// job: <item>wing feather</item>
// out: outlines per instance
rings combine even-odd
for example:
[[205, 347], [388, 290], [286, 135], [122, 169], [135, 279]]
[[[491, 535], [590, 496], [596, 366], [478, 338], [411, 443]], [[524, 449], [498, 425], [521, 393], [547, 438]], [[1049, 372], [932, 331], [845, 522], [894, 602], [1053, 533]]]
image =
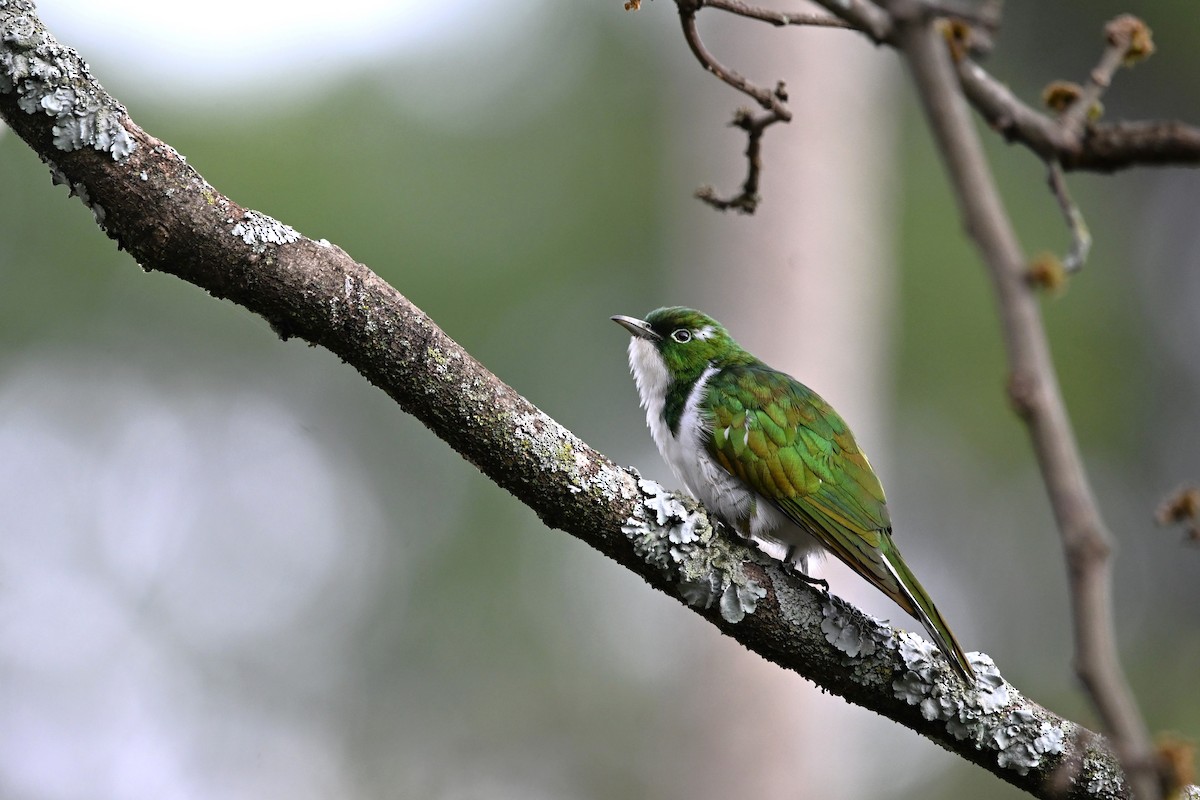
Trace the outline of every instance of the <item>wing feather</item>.
[[846, 424], [826, 402], [808, 388], [784, 374], [760, 365], [729, 367], [710, 379], [706, 401], [714, 430], [707, 442], [708, 452], [721, 466], [770, 500], [793, 521], [824, 539], [826, 524], [834, 523], [848, 534], [866, 538], [868, 546], [878, 547], [877, 531], [891, 529], [883, 489]]

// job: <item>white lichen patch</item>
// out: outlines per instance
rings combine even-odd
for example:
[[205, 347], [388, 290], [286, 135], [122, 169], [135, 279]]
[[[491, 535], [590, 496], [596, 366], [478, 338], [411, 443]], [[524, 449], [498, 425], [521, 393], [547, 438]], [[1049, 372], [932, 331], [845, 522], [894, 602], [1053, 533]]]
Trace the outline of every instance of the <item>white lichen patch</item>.
[[230, 232], [233, 236], [240, 238], [244, 243], [253, 247], [256, 253], [263, 253], [271, 244], [275, 246], [294, 243], [302, 237], [295, 229], [255, 210], [247, 210], [242, 219], [233, 226]]
[[642, 496], [640, 513], [627, 519], [621, 529], [631, 541], [637, 554], [647, 563], [657, 568], [674, 581], [681, 597], [691, 606], [705, 608], [717, 607], [723, 619], [734, 624], [755, 611], [760, 600], [766, 596], [766, 589], [746, 574], [743, 566], [750, 552], [716, 535], [705, 511], [691, 498], [668, 491], [654, 481], [639, 478], [637, 484]]
[[[586, 446], [580, 439], [557, 423], [552, 417], [538, 410], [518, 414], [513, 420], [515, 437], [526, 444], [525, 451], [536, 459], [538, 468], [545, 472], [565, 474], [572, 487], [582, 491], [585, 478], [577, 456]], [[444, 357], [439, 349], [432, 360], [436, 370], [443, 370], [445, 366]], [[443, 358], [443, 363], [438, 363], [438, 357]]]
[[[797, 628], [804, 629], [824, 622], [824, 615], [821, 606], [813, 592], [803, 590], [802, 586], [783, 570], [771, 569], [766, 572], [778, 601], [778, 609], [788, 623]], [[770, 558], [764, 554], [761, 558]]]
[[[572, 494], [586, 496], [595, 505], [606, 505], [618, 498], [629, 500], [634, 498], [636, 489], [626, 473], [602, 459], [597, 459], [593, 451], [584, 442], [543, 412], [537, 410], [518, 414], [513, 418], [514, 436], [525, 444], [525, 452], [534, 459], [540, 470], [561, 475], [566, 479], [568, 491]], [[481, 398], [485, 404], [495, 403], [491, 398]]]
[[1100, 798], [1117, 798], [1123, 794], [1124, 786], [1123, 777], [1121, 773], [1113, 769], [1111, 760], [1099, 754], [1089, 752], [1083, 759], [1079, 775], [1075, 781], [1083, 783], [1089, 796]]
[[830, 595], [821, 606], [821, 630], [827, 642], [846, 655], [843, 664], [853, 669], [856, 676], [862, 683], [878, 683], [877, 670], [870, 669], [870, 657], [883, 651], [892, 636], [892, 630], [886, 622], [870, 616], [845, 604], [840, 600]]
[[110, 154], [114, 160], [121, 161], [134, 151], [136, 143], [121, 122], [127, 115], [125, 109], [108, 95], [93, 78], [86, 64], [75, 51], [58, 43], [35, 16], [33, 3], [9, 0], [0, 4], [0, 93], [16, 92], [18, 106], [28, 114], [44, 113], [54, 118], [52, 129], [54, 146], [67, 152], [89, 147]]
[[969, 657], [977, 678], [977, 684], [969, 689], [958, 682], [945, 680], [949, 667], [931, 643], [913, 633], [898, 631], [896, 648], [905, 666], [904, 672], [893, 681], [893, 691], [896, 697], [912, 705], [918, 705], [925, 720], [944, 722], [947, 731], [959, 740], [970, 740], [977, 748], [995, 751], [998, 765], [1024, 775], [1048, 758], [1062, 753], [1067, 732], [1052, 720], [1042, 719], [1026, 705], [1020, 694], [1007, 684], [987, 654], [973, 652]]

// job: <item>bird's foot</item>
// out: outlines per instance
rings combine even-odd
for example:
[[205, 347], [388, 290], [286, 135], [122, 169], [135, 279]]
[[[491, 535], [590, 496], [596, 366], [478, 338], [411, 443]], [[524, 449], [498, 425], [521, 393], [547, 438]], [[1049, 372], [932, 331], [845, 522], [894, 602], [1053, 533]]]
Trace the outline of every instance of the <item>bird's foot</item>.
[[794, 547], [789, 547], [784, 563], [786, 569], [792, 576], [809, 585], [820, 590], [827, 595], [829, 594], [829, 584], [827, 580], [819, 578], [815, 578], [805, 573], [802, 565], [805, 560], [803, 556], [798, 557], [796, 556]]
[[795, 564], [788, 564], [788, 570], [792, 576], [809, 585], [820, 590], [827, 595], [829, 594], [829, 584], [827, 580], [810, 576], [801, 571]]
[[758, 547], [758, 542], [747, 532], [742, 530], [738, 525], [732, 524], [719, 517], [713, 517], [712, 521], [716, 528], [729, 534], [734, 539], [741, 542]]

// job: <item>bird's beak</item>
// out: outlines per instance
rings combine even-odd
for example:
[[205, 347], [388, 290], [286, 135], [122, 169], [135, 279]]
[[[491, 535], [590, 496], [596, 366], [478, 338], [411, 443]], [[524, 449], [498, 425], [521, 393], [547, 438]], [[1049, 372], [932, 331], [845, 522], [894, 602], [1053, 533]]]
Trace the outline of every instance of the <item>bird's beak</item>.
[[625, 328], [635, 337], [652, 341], [659, 341], [662, 337], [650, 327], [648, 323], [640, 319], [623, 315], [614, 315], [610, 319]]

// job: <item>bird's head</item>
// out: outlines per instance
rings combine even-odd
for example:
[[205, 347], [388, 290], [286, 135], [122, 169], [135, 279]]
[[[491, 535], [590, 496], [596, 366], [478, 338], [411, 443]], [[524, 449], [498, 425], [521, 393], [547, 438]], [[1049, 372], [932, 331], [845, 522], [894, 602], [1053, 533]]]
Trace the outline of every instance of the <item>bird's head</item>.
[[686, 307], [667, 307], [654, 310], [643, 319], [619, 315], [612, 316], [613, 320], [628, 330], [634, 338], [630, 346], [631, 361], [659, 362], [670, 377], [676, 380], [699, 375], [710, 363], [723, 360], [741, 350], [721, 324], [701, 312]]

